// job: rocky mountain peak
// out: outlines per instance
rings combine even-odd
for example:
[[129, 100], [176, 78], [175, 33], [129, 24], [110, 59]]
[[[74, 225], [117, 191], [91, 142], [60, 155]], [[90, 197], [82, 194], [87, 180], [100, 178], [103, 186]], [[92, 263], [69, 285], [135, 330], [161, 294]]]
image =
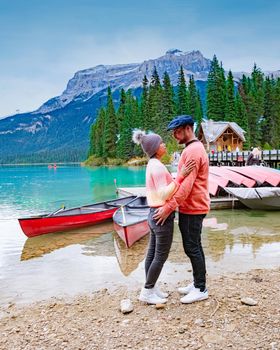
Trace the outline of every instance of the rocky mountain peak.
[[158, 58], [147, 60], [141, 63], [137, 63], [110, 65], [98, 65], [94, 67], [82, 70], [75, 73], [73, 77], [69, 81], [66, 88], [63, 92], [61, 96], [56, 97], [48, 101], [39, 108], [35, 113], [48, 113], [59, 108], [62, 108], [74, 100], [77, 99], [85, 101], [109, 86], [112, 88], [112, 91], [123, 88], [126, 90], [141, 87], [144, 74], [150, 80], [155, 67], [160, 77], [163, 77], [164, 72], [168, 73], [173, 85], [177, 84], [179, 70], [182, 65], [187, 80], [191, 74], [197, 80], [206, 80], [210, 67], [210, 60], [204, 57], [200, 51], [196, 50], [184, 52], [176, 48], [171, 48], [164, 55]]

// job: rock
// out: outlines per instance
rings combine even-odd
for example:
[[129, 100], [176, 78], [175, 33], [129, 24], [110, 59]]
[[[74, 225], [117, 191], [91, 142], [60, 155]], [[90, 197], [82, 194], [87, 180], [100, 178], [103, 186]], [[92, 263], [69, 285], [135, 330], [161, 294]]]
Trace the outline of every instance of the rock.
[[127, 325], [131, 322], [130, 321], [129, 319], [125, 319], [122, 321], [122, 325]]
[[256, 276], [251, 279], [257, 283], [260, 283], [264, 280], [258, 276]]
[[203, 319], [196, 319], [194, 322], [194, 324], [201, 326], [203, 323], [204, 322]]
[[248, 297], [245, 297], [241, 299], [241, 303], [246, 305], [253, 306], [257, 305], [258, 303], [257, 301], [252, 298]]
[[134, 308], [132, 303], [130, 299], [123, 299], [120, 304], [120, 311], [124, 314], [126, 314], [132, 312]]
[[231, 323], [232, 324], [227, 324], [225, 327], [225, 331], [229, 332], [233, 332], [235, 329], [236, 328], [235, 324]]
[[223, 337], [220, 335], [216, 333], [212, 332], [210, 333], [208, 333], [204, 335], [203, 335], [202, 339], [203, 337], [204, 342], [208, 344], [209, 343], [221, 343], [223, 341]]
[[156, 304], [155, 308], [158, 309], [164, 309], [165, 308], [165, 304]]

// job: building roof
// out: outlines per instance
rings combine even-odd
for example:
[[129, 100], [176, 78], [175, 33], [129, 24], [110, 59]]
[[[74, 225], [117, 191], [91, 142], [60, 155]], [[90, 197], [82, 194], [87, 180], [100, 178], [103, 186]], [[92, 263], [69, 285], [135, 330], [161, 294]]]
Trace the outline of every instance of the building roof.
[[224, 131], [228, 128], [230, 128], [243, 140], [241, 141], [245, 141], [245, 135], [244, 137], [245, 132], [237, 123], [224, 121], [215, 122], [211, 120], [207, 120], [209, 121], [202, 122], [201, 125], [204, 136], [207, 142], [212, 142], [216, 141], [218, 137], [222, 135]]

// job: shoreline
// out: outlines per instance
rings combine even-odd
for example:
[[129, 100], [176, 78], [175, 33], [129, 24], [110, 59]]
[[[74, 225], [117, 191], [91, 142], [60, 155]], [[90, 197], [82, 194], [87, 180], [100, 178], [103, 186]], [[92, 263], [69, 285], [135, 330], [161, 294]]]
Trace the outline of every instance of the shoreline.
[[81, 165], [81, 162], [45, 162], [47, 163], [43, 162], [45, 163], [6, 163], [0, 164], [0, 166], [30, 166], [47, 165], [56, 163], [58, 165]]
[[[209, 300], [183, 306], [179, 301], [180, 297], [176, 290], [178, 286], [189, 281], [183, 281], [174, 285], [160, 283], [162, 288], [171, 292], [168, 302], [164, 308], [158, 309], [153, 306], [147, 306], [137, 300], [139, 290], [129, 290], [124, 286], [117, 290], [110, 293], [105, 289], [95, 293], [64, 299], [53, 299], [22, 306], [10, 305], [6, 308], [0, 308], [0, 330], [1, 334], [0, 349], [107, 349], [150, 349], [154, 350], [175, 349], [279, 349], [280, 343], [280, 296], [278, 288], [280, 267], [275, 269], [260, 269], [252, 270], [247, 273], [240, 273], [208, 277]], [[134, 306], [133, 312], [123, 315], [119, 310], [121, 299], [130, 298]], [[243, 297], [251, 297], [257, 302], [257, 306], [250, 306], [240, 303]]]

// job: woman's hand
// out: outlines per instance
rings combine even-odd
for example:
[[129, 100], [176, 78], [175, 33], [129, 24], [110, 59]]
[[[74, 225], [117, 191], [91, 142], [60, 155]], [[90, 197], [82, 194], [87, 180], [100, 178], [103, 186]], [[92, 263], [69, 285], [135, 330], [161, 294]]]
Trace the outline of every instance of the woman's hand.
[[181, 167], [180, 174], [181, 176], [185, 177], [189, 175], [194, 168], [195, 166], [195, 161], [193, 160], [189, 160], [186, 164], [185, 166], [185, 164]]

